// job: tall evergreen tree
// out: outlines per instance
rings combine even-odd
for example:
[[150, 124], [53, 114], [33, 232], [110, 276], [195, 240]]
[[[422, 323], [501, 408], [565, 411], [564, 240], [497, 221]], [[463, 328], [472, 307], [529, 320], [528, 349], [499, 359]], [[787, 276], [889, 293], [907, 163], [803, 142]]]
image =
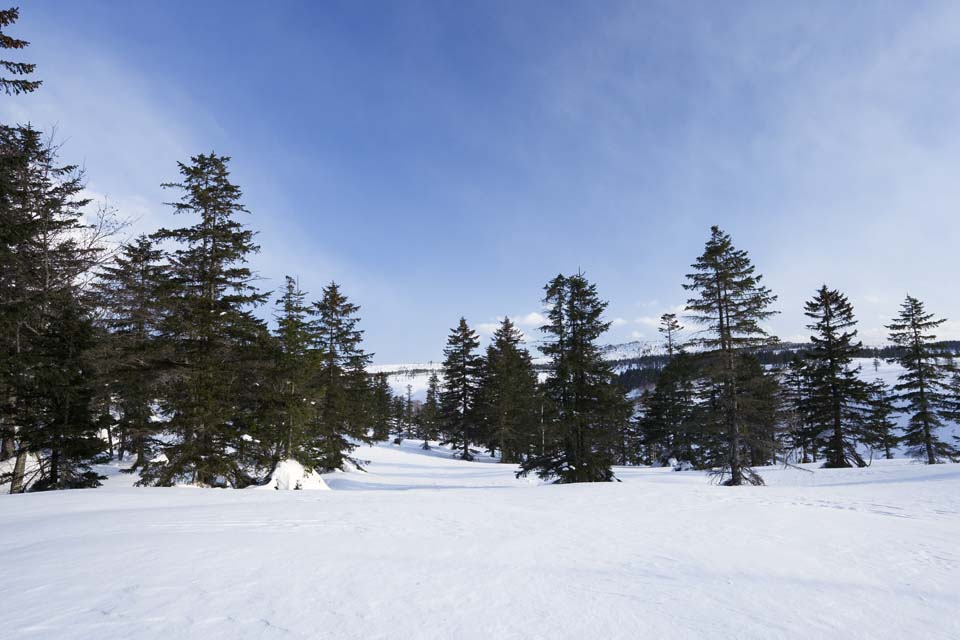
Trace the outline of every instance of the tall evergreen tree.
[[305, 303], [306, 295], [294, 278], [286, 275], [284, 289], [280, 298], [276, 301], [277, 309], [274, 315], [276, 326], [275, 334], [276, 348], [270, 384], [276, 401], [277, 421], [274, 455], [277, 460], [292, 458], [308, 465], [311, 461], [303, 452], [309, 440], [309, 424], [316, 411], [318, 355], [313, 348], [314, 334], [311, 316], [312, 308]]
[[601, 317], [608, 304], [599, 298], [595, 287], [580, 273], [569, 277], [559, 275], [546, 285], [544, 302], [548, 310], [548, 322], [541, 329], [546, 336], [541, 351], [550, 359], [549, 374], [543, 386], [549, 417], [543, 452], [524, 460], [518, 475], [536, 472], [539, 477], [565, 483], [615, 480], [611, 464], [615, 461], [620, 431], [624, 422], [630, 419], [631, 406], [617, 382], [609, 364], [602, 356], [596, 340], [610, 327]]
[[681, 352], [671, 359], [660, 372], [654, 389], [644, 395], [642, 403], [644, 409], [640, 424], [643, 444], [651, 464], [666, 465], [672, 459], [678, 462], [687, 462], [697, 467], [701, 464], [699, 449], [701, 443], [700, 424], [693, 418], [696, 414], [696, 381], [698, 370], [695, 356]]
[[805, 307], [805, 315], [814, 321], [806, 327], [815, 333], [811, 337], [812, 347], [805, 354], [809, 396], [807, 400], [807, 420], [818, 432], [825, 433], [825, 467], [865, 466], [865, 462], [857, 449], [857, 444], [862, 439], [863, 415], [867, 399], [867, 387], [859, 378], [860, 367], [852, 365], [853, 359], [862, 347], [862, 342], [857, 341], [853, 308], [846, 296], [823, 285]]
[[781, 393], [781, 409], [785, 424], [785, 445], [795, 451], [798, 461], [804, 463], [816, 462], [821, 445], [819, 427], [811, 424], [809, 418], [809, 406], [810, 388], [807, 365], [805, 359], [799, 355], [794, 355], [782, 372]]
[[381, 372], [375, 374], [372, 379], [371, 392], [369, 399], [368, 420], [372, 427], [371, 436], [374, 441], [383, 441], [389, 438], [392, 415], [393, 396], [386, 373]]
[[523, 335], [506, 316], [494, 334], [486, 352], [478, 395], [477, 414], [483, 425], [482, 430], [487, 446], [490, 450], [500, 450], [501, 462], [518, 463], [529, 452], [538, 432], [539, 423], [539, 404], [537, 389], [537, 378], [529, 353], [523, 346]]
[[755, 274], [755, 269], [746, 252], [735, 248], [729, 236], [714, 225], [703, 252], [696, 262], [684, 288], [697, 295], [686, 303], [693, 320], [705, 328], [705, 335], [692, 343], [708, 352], [704, 357], [705, 371], [718, 386], [716, 409], [719, 415], [709, 422], [723, 430], [726, 442], [713, 462], [722, 477], [730, 474], [724, 484], [739, 485], [745, 483], [762, 484], [762, 478], [747, 465], [750, 449], [761, 443], [752, 441], [746, 430], [744, 411], [740, 401], [742, 378], [740, 368], [745, 361], [739, 355], [752, 349], [775, 342], [761, 325], [763, 321], [776, 313], [768, 308], [777, 298], [761, 283], [762, 276]]
[[246, 265], [248, 255], [258, 251], [253, 232], [242, 225], [235, 217], [248, 211], [241, 203], [241, 189], [230, 181], [228, 167], [229, 158], [212, 154], [194, 156], [189, 164], [179, 163], [181, 182], [162, 185], [180, 191], [180, 200], [170, 203], [176, 213], [197, 218], [195, 224], [177, 229], [162, 229], [155, 234], [157, 241], [171, 241], [178, 246], [170, 256], [170, 291], [161, 335], [169, 346], [174, 368], [162, 402], [168, 431], [175, 437], [163, 447], [163, 459], [141, 474], [142, 482], [163, 485], [185, 482], [206, 486], [244, 486], [255, 481], [243, 459], [254, 439], [238, 409], [257, 388], [251, 385], [252, 349], [260, 344], [266, 327], [251, 311], [267, 299], [254, 285], [255, 276]]
[[431, 371], [428, 381], [425, 399], [419, 415], [419, 437], [423, 440], [422, 449], [430, 450], [430, 441], [438, 439], [441, 424], [440, 389], [440, 383], [436, 371]]
[[153, 456], [155, 429], [153, 421], [153, 405], [160, 392], [160, 379], [163, 369], [158, 339], [162, 310], [160, 299], [165, 293], [166, 270], [162, 262], [162, 253], [147, 236], [141, 236], [123, 247], [112, 263], [104, 267], [96, 287], [98, 301], [105, 309], [103, 321], [108, 332], [105, 349], [101, 352], [104, 360], [103, 367], [111, 394], [116, 397], [121, 457], [128, 438], [135, 458], [130, 471], [146, 466]]
[[[33, 92], [42, 85], [42, 81], [25, 78], [34, 72], [36, 65], [32, 63], [16, 62], [5, 60], [0, 60], [0, 67], [14, 77], [6, 78], [0, 78], [0, 88], [8, 95], [16, 95]], [[20, 39], [14, 38], [5, 33], [6, 29], [19, 19], [19, 8], [14, 7], [0, 11], [0, 49], [21, 50], [28, 46], [30, 42]]]
[[[89, 308], [85, 283], [102, 256], [101, 239], [81, 218], [89, 200], [83, 197], [83, 176], [76, 166], [59, 164], [56, 147], [30, 127], [0, 127], [0, 330], [0, 438], [4, 455], [16, 457], [10, 477], [11, 492], [21, 492], [33, 482], [36, 488], [64, 488], [96, 483], [96, 478], [67, 468], [81, 469], [87, 463], [77, 458], [78, 452], [91, 452], [87, 417], [92, 408], [79, 406], [80, 401], [94, 402], [89, 389], [93, 373], [87, 351], [92, 345]], [[38, 473], [26, 476], [28, 454], [39, 458]], [[85, 378], [69, 375], [82, 367]]]
[[668, 358], [672, 358], [678, 346], [677, 343], [678, 335], [683, 329], [678, 320], [676, 314], [672, 313], [666, 313], [661, 316], [661, 326], [657, 329], [665, 338]]
[[954, 459], [958, 456], [958, 450], [938, 437], [937, 432], [944, 424], [944, 412], [948, 412], [947, 379], [949, 367], [945, 360], [945, 354], [935, 348], [936, 337], [933, 331], [944, 323], [946, 319], [935, 319], [934, 314], [926, 312], [921, 301], [908, 295], [901, 307], [900, 315], [888, 325], [890, 341], [900, 349], [900, 355], [896, 359], [903, 369], [894, 388], [902, 409], [910, 416], [902, 438], [912, 456], [932, 464]]
[[884, 380], [878, 379], [869, 385], [868, 410], [864, 420], [864, 429], [865, 443], [872, 448], [883, 452], [886, 459], [893, 459], [893, 448], [897, 446], [900, 438], [896, 435], [897, 424], [891, 417], [896, 411], [893, 395]]
[[479, 337], [462, 316], [457, 326], [451, 330], [444, 352], [443, 373], [443, 388], [440, 399], [441, 420], [446, 444], [460, 450], [459, 457], [465, 460], [473, 460], [469, 445], [479, 436], [475, 407], [478, 393], [482, 362], [480, 357], [476, 352], [479, 346]]
[[310, 466], [326, 470], [344, 469], [347, 462], [359, 466], [359, 462], [349, 456], [359, 442], [370, 442], [368, 409], [370, 393], [369, 378], [366, 370], [373, 356], [362, 350], [362, 332], [359, 328], [358, 306], [350, 302], [335, 282], [323, 289], [323, 298], [314, 304], [314, 312], [317, 317], [315, 329], [315, 343], [320, 355], [318, 374], [321, 392], [317, 425], [315, 452], [316, 458]]

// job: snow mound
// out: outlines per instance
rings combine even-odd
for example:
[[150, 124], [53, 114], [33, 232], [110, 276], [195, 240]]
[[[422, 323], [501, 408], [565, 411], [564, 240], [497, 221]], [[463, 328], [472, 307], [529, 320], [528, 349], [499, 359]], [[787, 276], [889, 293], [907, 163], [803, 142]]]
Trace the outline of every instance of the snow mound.
[[320, 475], [312, 471], [307, 471], [298, 461], [287, 459], [280, 462], [272, 474], [268, 483], [259, 487], [263, 489], [288, 490], [329, 490], [328, 486]]

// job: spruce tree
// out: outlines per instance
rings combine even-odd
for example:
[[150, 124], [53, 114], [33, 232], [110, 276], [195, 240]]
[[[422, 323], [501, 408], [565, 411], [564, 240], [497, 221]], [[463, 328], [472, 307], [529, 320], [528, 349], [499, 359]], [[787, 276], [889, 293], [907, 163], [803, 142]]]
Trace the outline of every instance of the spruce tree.
[[419, 415], [419, 436], [423, 441], [422, 447], [425, 451], [430, 449], [429, 441], [438, 440], [441, 425], [440, 384], [436, 371], [431, 371], [428, 381], [425, 399]]
[[714, 454], [712, 462], [721, 477], [729, 475], [726, 485], [763, 484], [762, 478], [751, 469], [747, 462], [751, 449], [761, 443], [751, 441], [740, 400], [742, 380], [740, 368], [744, 362], [740, 354], [776, 341], [763, 328], [762, 323], [776, 313], [768, 308], [777, 299], [762, 282], [746, 252], [735, 248], [729, 236], [714, 225], [704, 251], [695, 263], [684, 288], [697, 295], [686, 303], [692, 319], [705, 328], [704, 336], [694, 340], [693, 344], [704, 350], [705, 372], [717, 386], [715, 410], [718, 414], [707, 421], [712, 427], [722, 429], [726, 444]]
[[181, 182], [162, 185], [180, 192], [180, 200], [170, 203], [177, 214], [196, 218], [193, 225], [155, 233], [155, 240], [175, 243], [176, 248], [170, 256], [170, 282], [161, 334], [171, 356], [171, 377], [162, 404], [166, 428], [173, 437], [163, 448], [163, 459], [141, 474], [141, 482], [162, 485], [186, 482], [203, 486], [246, 486], [256, 480], [244, 460], [257, 439], [250, 432], [250, 421], [241, 416], [241, 405], [248, 406], [247, 399], [258, 391], [250, 376], [255, 363], [253, 357], [266, 332], [264, 324], [251, 311], [267, 299], [254, 284], [255, 276], [246, 265], [248, 256], [258, 251], [253, 232], [235, 218], [248, 210], [241, 204], [242, 190], [230, 181], [227, 157], [212, 154], [194, 156], [189, 164], [179, 163]]
[[872, 448], [883, 452], [886, 459], [893, 459], [893, 448], [897, 446], [900, 438], [896, 435], [897, 424], [891, 417], [896, 411], [893, 394], [886, 383], [882, 379], [878, 379], [869, 385], [868, 410], [864, 418], [864, 443]]
[[667, 362], [659, 374], [654, 388], [642, 397], [643, 415], [640, 421], [642, 442], [651, 464], [666, 466], [672, 458], [678, 462], [687, 462], [696, 467], [700, 466], [699, 444], [701, 439], [699, 425], [694, 419], [696, 408], [696, 381], [698, 370], [695, 356], [681, 352]]
[[808, 388], [807, 421], [819, 433], [824, 434], [825, 458], [824, 467], [833, 468], [856, 466], [862, 467], [866, 464], [857, 449], [858, 442], [862, 440], [863, 414], [867, 398], [867, 386], [859, 379], [860, 366], [853, 366], [853, 359], [862, 347], [862, 343], [857, 339], [853, 308], [846, 296], [823, 285], [805, 307], [805, 315], [814, 321], [806, 327], [815, 333], [811, 336], [812, 348], [805, 353]]
[[327, 471], [344, 469], [347, 461], [359, 467], [359, 462], [349, 456], [359, 443], [371, 441], [368, 431], [369, 417], [367, 412], [370, 394], [369, 377], [366, 370], [373, 356], [362, 350], [362, 332], [359, 328], [359, 306], [350, 302], [335, 282], [323, 289], [322, 299], [314, 303], [313, 312], [316, 316], [314, 331], [315, 346], [319, 353], [318, 380], [320, 387], [320, 396], [311, 454], [313, 458], [309, 466]]
[[[0, 67], [14, 77], [8, 78], [0, 78], [0, 88], [8, 95], [16, 95], [33, 92], [42, 85], [42, 81], [29, 79], [23, 76], [28, 76], [34, 72], [36, 65], [31, 63], [17, 62], [5, 60], [0, 60]], [[28, 46], [30, 42], [20, 39], [14, 38], [5, 33], [6, 29], [19, 19], [19, 8], [15, 7], [0, 11], [0, 49], [21, 50]]]
[[371, 436], [374, 441], [383, 441], [389, 438], [392, 415], [392, 404], [393, 398], [387, 374], [380, 371], [372, 377], [371, 392], [369, 398], [368, 421], [371, 426]]
[[517, 463], [528, 454], [535, 439], [539, 425], [539, 404], [537, 389], [537, 378], [529, 353], [523, 346], [523, 335], [506, 316], [494, 334], [485, 354], [478, 396], [477, 415], [482, 424], [483, 438], [488, 448], [500, 452], [502, 463]]
[[540, 477], [563, 483], [578, 482], [610, 481], [615, 479], [612, 468], [615, 461], [619, 437], [624, 422], [630, 419], [631, 407], [609, 364], [602, 356], [597, 341], [611, 325], [601, 318], [607, 304], [599, 298], [595, 286], [580, 273], [569, 277], [559, 275], [546, 285], [544, 303], [548, 310], [548, 322], [541, 329], [546, 337], [540, 350], [550, 359], [549, 374], [542, 387], [548, 412], [543, 452], [524, 460], [518, 475], [534, 472]]
[[677, 319], [676, 313], [666, 313], [661, 316], [661, 326], [657, 329], [665, 337], [668, 358], [672, 358], [677, 347], [678, 334], [684, 330]]
[[96, 287], [98, 301], [104, 308], [103, 324], [108, 332], [102, 352], [104, 375], [119, 412], [118, 422], [121, 458], [128, 439], [135, 458], [129, 472], [145, 466], [153, 456], [155, 429], [153, 419], [153, 404], [160, 392], [160, 380], [163, 374], [163, 357], [158, 340], [162, 311], [160, 301], [165, 292], [166, 271], [162, 261], [162, 253], [147, 236], [142, 236], [123, 246], [113, 262], [104, 267]]
[[296, 459], [305, 465], [310, 463], [309, 457], [302, 455], [308, 439], [308, 424], [316, 411], [318, 356], [313, 347], [313, 326], [310, 315], [311, 307], [306, 304], [306, 294], [294, 278], [286, 275], [284, 289], [280, 298], [276, 301], [277, 309], [274, 315], [276, 326], [275, 335], [276, 347], [270, 383], [277, 405], [277, 422], [275, 450], [274, 455], [276, 459]]
[[480, 356], [476, 352], [479, 346], [479, 337], [462, 316], [457, 326], [451, 330], [444, 352], [444, 361], [442, 366], [443, 380], [443, 388], [440, 399], [441, 423], [445, 438], [444, 444], [451, 445], [454, 450], [460, 450], [458, 457], [465, 460], [473, 460], [469, 445], [479, 436], [475, 407], [477, 399], [482, 363]]
[[[65, 488], [97, 483], [95, 478], [81, 469], [88, 463], [76, 457], [83, 451], [93, 456], [88, 419], [93, 407], [79, 407], [80, 401], [95, 402], [89, 387], [94, 371], [90, 363], [90, 303], [86, 283], [102, 256], [101, 237], [83, 221], [83, 211], [90, 201], [83, 197], [83, 175], [75, 165], [60, 165], [55, 146], [30, 127], [0, 127], [0, 330], [0, 439], [4, 456], [16, 456], [9, 478], [11, 492], [23, 491], [33, 482], [36, 488]], [[26, 477], [27, 455], [39, 458], [38, 474]], [[70, 375], [82, 367], [85, 377]]]
[[794, 355], [782, 371], [781, 392], [781, 409], [785, 424], [786, 446], [797, 452], [797, 461], [804, 463], [817, 462], [821, 444], [818, 427], [812, 426], [808, 417], [809, 413], [810, 386], [806, 361], [799, 355]]
[[945, 360], [946, 354], [935, 348], [936, 337], [933, 331], [944, 323], [946, 319], [935, 319], [934, 314], [926, 312], [921, 301], [908, 295], [901, 307], [900, 315], [885, 328], [890, 329], [890, 341], [899, 348], [899, 354], [895, 359], [903, 369], [894, 388], [903, 411], [910, 415], [901, 440], [908, 448], [910, 455], [929, 464], [934, 464], [955, 459], [958, 455], [956, 448], [938, 438], [937, 432], [944, 424], [944, 413], [949, 413], [947, 382], [949, 367]]

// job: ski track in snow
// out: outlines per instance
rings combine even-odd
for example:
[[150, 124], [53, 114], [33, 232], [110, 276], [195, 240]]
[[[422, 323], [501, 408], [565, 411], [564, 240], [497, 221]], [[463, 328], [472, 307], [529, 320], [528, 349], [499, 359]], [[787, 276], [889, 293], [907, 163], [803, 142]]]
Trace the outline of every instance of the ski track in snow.
[[422, 451], [414, 440], [399, 447], [385, 444], [357, 450], [358, 457], [369, 460], [368, 471], [324, 475], [329, 491], [284, 491], [133, 488], [133, 478], [111, 467], [103, 488], [0, 497], [0, 561], [4, 574], [0, 602], [5, 638], [111, 639], [382, 638], [846, 638], [960, 638], [960, 465], [923, 466], [907, 460], [877, 461], [867, 470], [762, 469], [769, 487], [718, 487], [702, 473], [643, 468], [617, 468], [622, 483], [552, 486], [514, 477], [514, 466], [453, 460], [447, 450]]

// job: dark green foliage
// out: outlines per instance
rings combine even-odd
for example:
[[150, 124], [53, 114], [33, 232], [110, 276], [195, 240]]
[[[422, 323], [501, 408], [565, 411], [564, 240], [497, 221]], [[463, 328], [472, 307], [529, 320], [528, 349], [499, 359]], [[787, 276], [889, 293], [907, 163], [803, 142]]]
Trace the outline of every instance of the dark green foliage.
[[808, 418], [810, 390], [806, 361], [800, 355], [796, 355], [781, 371], [780, 399], [784, 430], [783, 436], [784, 448], [795, 450], [796, 461], [804, 463], [816, 462], [822, 445], [819, 427], [811, 424]]
[[[29, 63], [0, 60], [0, 67], [13, 76], [13, 78], [0, 78], [0, 87], [6, 95], [16, 95], [33, 92], [42, 85], [42, 81], [33, 80], [23, 77], [33, 73], [36, 65]], [[4, 49], [19, 50], [23, 49], [29, 45], [27, 41], [11, 37], [5, 32], [7, 27], [16, 22], [19, 17], [19, 8], [14, 7], [0, 11], [0, 48]]]
[[755, 381], [745, 379], [742, 367], [750, 362], [738, 354], [775, 342], [761, 325], [763, 321], [776, 313], [768, 308], [777, 298], [761, 282], [762, 276], [758, 275], [746, 252], [735, 248], [729, 236], [714, 225], [703, 253], [696, 261], [684, 287], [698, 296], [688, 300], [687, 307], [692, 319], [705, 328], [702, 336], [692, 343], [703, 350], [703, 372], [709, 378], [711, 387], [710, 415], [703, 420], [709, 429], [722, 431], [725, 442], [722, 450], [712, 457], [721, 478], [729, 475], [724, 485], [762, 484], [762, 478], [751, 469], [747, 461], [754, 457], [752, 451], [764, 447], [764, 442], [753, 441], [754, 431], [749, 430], [740, 396], [744, 382], [752, 385]]
[[318, 355], [313, 348], [313, 329], [310, 318], [311, 308], [305, 304], [306, 293], [302, 291], [294, 278], [287, 276], [283, 293], [277, 301], [275, 340], [275, 349], [272, 372], [267, 383], [276, 403], [275, 459], [297, 459], [309, 439], [309, 424], [315, 413], [316, 379], [318, 364]]
[[646, 393], [642, 398], [643, 414], [640, 423], [643, 445], [650, 464], [666, 465], [671, 458], [679, 462], [688, 462], [697, 467], [701, 466], [699, 449], [702, 444], [702, 423], [696, 419], [696, 380], [699, 373], [696, 357], [685, 353], [680, 353], [671, 359], [662, 370], [653, 390]]
[[479, 337], [468, 325], [465, 318], [461, 318], [457, 326], [451, 330], [444, 352], [443, 373], [443, 388], [440, 398], [441, 424], [445, 440], [444, 444], [450, 444], [455, 450], [460, 449], [459, 457], [465, 460], [473, 459], [469, 445], [479, 437], [479, 431], [475, 409], [479, 387], [482, 362], [480, 357], [476, 352], [479, 346]]
[[540, 404], [537, 387], [537, 378], [529, 353], [523, 346], [523, 335], [506, 316], [493, 336], [484, 360], [476, 410], [484, 442], [488, 449], [500, 451], [502, 462], [513, 463], [519, 462], [529, 455], [539, 435], [539, 418]]
[[[91, 350], [95, 341], [84, 283], [100, 257], [99, 238], [81, 219], [82, 211], [89, 201], [81, 196], [83, 188], [82, 174], [75, 166], [58, 164], [56, 148], [31, 127], [0, 127], [0, 404], [0, 433], [3, 455], [17, 457], [9, 479], [12, 493], [32, 488], [66, 488], [97, 485], [97, 476], [89, 472], [88, 462], [105, 448], [96, 438]], [[36, 457], [40, 464], [36, 472], [26, 476], [28, 455]]]
[[376, 373], [372, 379], [368, 418], [372, 428], [372, 440], [377, 441], [383, 441], [389, 438], [392, 415], [393, 398], [387, 375], [386, 373]]
[[864, 418], [863, 428], [864, 434], [864, 443], [873, 449], [881, 451], [886, 459], [893, 459], [893, 448], [897, 446], [900, 439], [896, 434], [898, 424], [890, 417], [897, 411], [894, 402], [894, 397], [886, 383], [879, 379], [870, 385], [867, 406], [867, 412]]
[[154, 403], [159, 394], [164, 362], [158, 336], [163, 311], [160, 302], [165, 292], [166, 271], [162, 262], [162, 254], [147, 236], [141, 236], [123, 247], [112, 263], [104, 267], [96, 287], [98, 302], [104, 309], [102, 323], [108, 331], [102, 341], [101, 368], [109, 394], [116, 402], [121, 458], [128, 441], [135, 458], [130, 471], [146, 466], [153, 457], [156, 429], [152, 420]]
[[33, 486], [33, 490], [78, 488], [99, 486], [102, 477], [91, 470], [89, 461], [106, 451], [106, 442], [98, 436], [98, 426], [92, 411], [95, 380], [89, 355], [94, 345], [94, 331], [92, 321], [72, 298], [51, 301], [52, 312], [44, 332], [40, 335], [36, 345], [32, 405], [37, 408], [33, 424], [21, 433], [33, 452], [43, 452], [48, 465], [41, 478]]
[[244, 486], [254, 481], [248, 469], [251, 459], [257, 460], [256, 435], [248, 432], [256, 420], [249, 413], [257, 404], [251, 396], [260, 392], [257, 381], [258, 349], [265, 341], [266, 327], [251, 311], [267, 299], [253, 284], [255, 277], [246, 264], [248, 254], [258, 251], [251, 230], [245, 228], [235, 217], [248, 211], [240, 202], [241, 190], [229, 180], [228, 158], [213, 154], [193, 156], [190, 164], [179, 163], [182, 182], [163, 185], [180, 191], [181, 199], [171, 204], [176, 213], [196, 218], [194, 225], [171, 230], [163, 229], [154, 234], [159, 241], [173, 241], [177, 247], [169, 257], [170, 277], [161, 332], [171, 358], [171, 376], [162, 400], [167, 429], [175, 438], [162, 448], [166, 460], [150, 466], [142, 476], [142, 482], [163, 485], [185, 482], [206, 486]]
[[347, 461], [359, 466], [358, 461], [349, 457], [359, 442], [370, 442], [368, 413], [370, 394], [369, 376], [366, 371], [372, 357], [362, 350], [362, 332], [359, 328], [358, 306], [350, 302], [335, 282], [323, 289], [323, 298], [314, 304], [315, 323], [314, 330], [314, 343], [320, 360], [317, 373], [320, 394], [317, 403], [317, 413], [312, 429], [312, 442], [301, 461], [309, 467], [326, 471], [345, 468]]
[[672, 358], [676, 350], [680, 348], [677, 342], [679, 334], [683, 329], [674, 313], [666, 313], [661, 316], [661, 326], [657, 329], [665, 337], [668, 358]]
[[629, 420], [632, 408], [618, 384], [608, 362], [602, 356], [597, 341], [610, 325], [601, 318], [607, 304], [600, 300], [595, 287], [581, 274], [568, 277], [559, 275], [546, 285], [544, 303], [548, 310], [548, 323], [540, 329], [546, 336], [540, 350], [550, 359], [549, 374], [543, 386], [545, 405], [545, 428], [543, 451], [523, 461], [519, 475], [536, 472], [539, 477], [564, 483], [606, 481], [615, 479], [612, 468], [624, 423]]
[[865, 466], [865, 462], [857, 449], [857, 444], [862, 440], [863, 420], [868, 388], [858, 376], [861, 367], [852, 365], [854, 357], [862, 345], [856, 338], [855, 321], [852, 306], [843, 294], [824, 285], [817, 292], [814, 298], [806, 303], [805, 314], [814, 321], [806, 327], [815, 333], [811, 337], [812, 347], [805, 353], [806, 365], [805, 372], [807, 385], [806, 422], [824, 443], [825, 467]]
[[887, 327], [890, 331], [890, 341], [903, 349], [897, 360], [904, 370], [894, 388], [903, 411], [909, 414], [909, 421], [904, 431], [902, 441], [909, 449], [909, 454], [930, 464], [956, 459], [958, 450], [938, 437], [937, 432], [944, 424], [944, 416], [950, 414], [947, 379], [951, 369], [945, 359], [948, 354], [934, 348], [936, 337], [932, 331], [944, 323], [946, 319], [936, 319], [932, 313], [927, 313], [921, 301], [908, 295], [901, 307], [901, 314]]
[[430, 449], [429, 441], [438, 440], [441, 424], [440, 389], [439, 379], [435, 371], [431, 371], [428, 381], [425, 399], [418, 414], [418, 437], [423, 440], [422, 448], [426, 450]]

